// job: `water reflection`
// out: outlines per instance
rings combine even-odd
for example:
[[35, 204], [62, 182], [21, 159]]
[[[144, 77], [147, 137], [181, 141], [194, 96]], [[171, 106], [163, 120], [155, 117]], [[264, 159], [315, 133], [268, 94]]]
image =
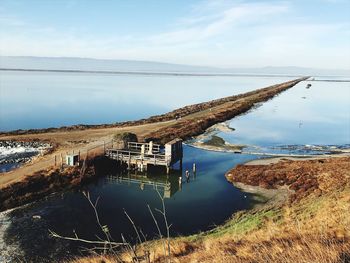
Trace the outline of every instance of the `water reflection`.
[[46, 72], [30, 72], [0, 71], [0, 130], [42, 128], [83, 123], [87, 124], [110, 123], [114, 122], [139, 119], [166, 112], [185, 105], [197, 103], [222, 97], [240, 93], [289, 80], [292, 77], [260, 77], [252, 78], [239, 76], [231, 77], [201, 76], [145, 76], [101, 74], [60, 73]]
[[[350, 95], [350, 82], [311, 82], [306, 81], [298, 84], [267, 103], [262, 104], [259, 108], [244, 115], [237, 117], [230, 122], [230, 126], [236, 130], [230, 133], [220, 133], [219, 135], [229, 142], [236, 144], [244, 144], [263, 148], [267, 151], [277, 147], [290, 145], [302, 147], [306, 145], [316, 146], [329, 145], [338, 146], [345, 145], [350, 143], [350, 111], [349, 107]], [[310, 83], [313, 85], [307, 90], [305, 86]]]
[[153, 191], [158, 192], [165, 198], [171, 198], [177, 191], [181, 190], [182, 183], [181, 185], [178, 178], [182, 178], [181, 175], [181, 171], [179, 172], [172, 171], [171, 175], [158, 174], [158, 175], [143, 173], [136, 171], [127, 173], [115, 175], [107, 175], [105, 179], [105, 184], [120, 185], [127, 187], [132, 185], [136, 185], [139, 191]]

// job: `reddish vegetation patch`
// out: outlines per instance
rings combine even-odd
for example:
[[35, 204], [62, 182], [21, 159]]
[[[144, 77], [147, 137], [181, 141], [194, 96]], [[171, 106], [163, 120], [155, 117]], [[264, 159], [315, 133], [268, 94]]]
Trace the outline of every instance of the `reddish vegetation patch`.
[[333, 189], [344, 188], [344, 182], [350, 184], [350, 180], [344, 180], [344, 178], [350, 178], [350, 157], [343, 157], [341, 158], [335, 158], [301, 161], [293, 161], [289, 160], [281, 161], [275, 164], [267, 165], [238, 165], [233, 169], [226, 173], [226, 177], [233, 182], [240, 182], [249, 185], [258, 186], [269, 189], [286, 185], [295, 192], [291, 197], [291, 201], [299, 200], [304, 197], [312, 193], [320, 195]]

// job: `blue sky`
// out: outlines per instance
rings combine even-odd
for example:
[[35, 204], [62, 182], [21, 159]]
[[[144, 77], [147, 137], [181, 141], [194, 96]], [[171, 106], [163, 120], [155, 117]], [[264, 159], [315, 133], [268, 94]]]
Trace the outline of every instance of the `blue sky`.
[[350, 0], [258, 1], [213, 0], [127, 0], [95, 0], [0, 0], [0, 55], [13, 55], [81, 57], [161, 61], [186, 64], [231, 67], [294, 66], [340, 69], [350, 69]]

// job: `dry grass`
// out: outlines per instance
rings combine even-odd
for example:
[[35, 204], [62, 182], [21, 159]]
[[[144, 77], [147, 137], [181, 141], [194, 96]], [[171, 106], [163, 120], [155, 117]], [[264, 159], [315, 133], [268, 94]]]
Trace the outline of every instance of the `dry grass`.
[[[347, 189], [341, 192], [336, 192], [318, 199], [311, 197], [301, 203], [272, 210], [261, 210], [244, 213], [237, 215], [223, 226], [204, 234], [190, 237], [173, 240], [172, 245], [173, 262], [294, 262], [348, 262], [350, 258], [350, 191]], [[161, 262], [162, 257], [160, 253], [157, 258], [154, 254], [155, 262]]]

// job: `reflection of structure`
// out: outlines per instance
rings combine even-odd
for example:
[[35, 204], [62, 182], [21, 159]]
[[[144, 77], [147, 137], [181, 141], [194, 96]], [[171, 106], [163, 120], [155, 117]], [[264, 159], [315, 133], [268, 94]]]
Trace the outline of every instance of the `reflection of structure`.
[[146, 187], [150, 186], [153, 190], [157, 190], [161, 193], [163, 192], [164, 198], [169, 198], [176, 193], [179, 189], [178, 176], [167, 176], [165, 175], [151, 176], [134, 174], [130, 174], [116, 175], [111, 175], [107, 176], [107, 182], [115, 184], [128, 185], [135, 184], [140, 186], [140, 190], [144, 190]]
[[164, 147], [161, 146], [152, 142], [147, 143], [143, 143], [129, 142], [125, 149], [117, 149], [111, 148], [106, 150], [106, 156], [112, 159], [123, 162], [127, 164], [129, 169], [132, 167], [138, 168], [140, 171], [147, 170], [147, 166], [151, 165], [156, 166], [165, 166], [168, 174], [170, 169], [176, 162], [180, 161], [180, 168], [182, 165], [183, 150], [182, 147], [182, 139], [175, 139], [167, 143], [166, 143]]

